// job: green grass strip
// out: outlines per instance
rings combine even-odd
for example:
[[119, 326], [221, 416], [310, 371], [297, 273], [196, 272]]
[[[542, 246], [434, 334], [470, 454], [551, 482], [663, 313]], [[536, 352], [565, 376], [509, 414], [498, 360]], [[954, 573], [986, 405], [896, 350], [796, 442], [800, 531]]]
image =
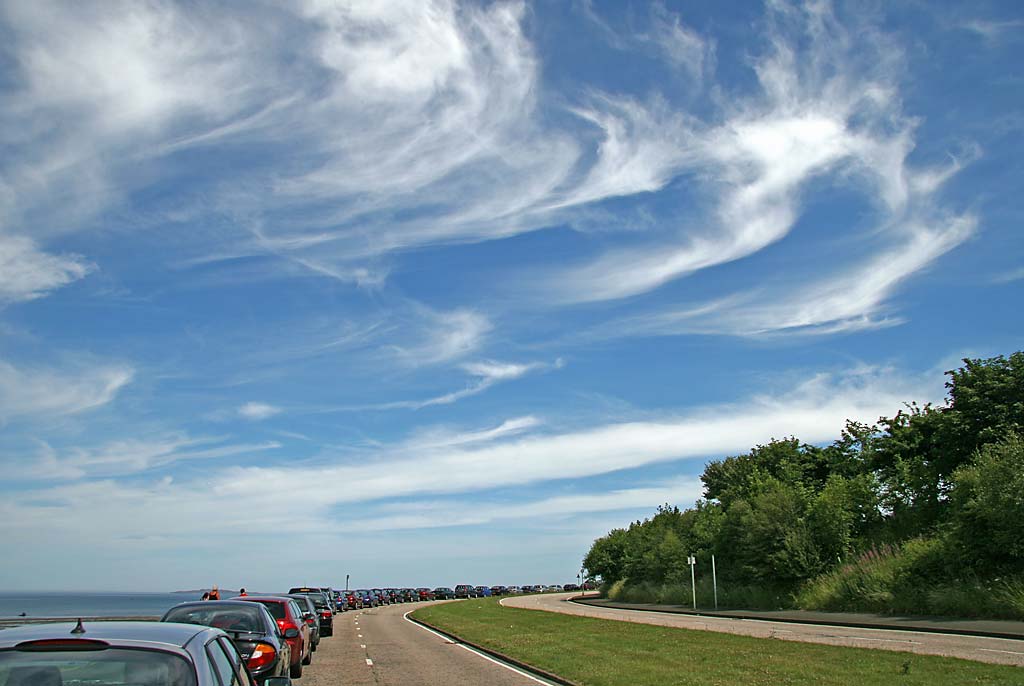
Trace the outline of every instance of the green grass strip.
[[480, 599], [430, 606], [415, 611], [412, 616], [462, 638], [586, 686], [651, 685], [733, 686], [737, 684], [758, 686], [819, 685], [892, 686], [933, 686], [979, 684], [1024, 685], [1024, 669], [957, 659], [878, 650], [812, 644], [565, 615], [550, 612], [501, 607], [495, 599]]

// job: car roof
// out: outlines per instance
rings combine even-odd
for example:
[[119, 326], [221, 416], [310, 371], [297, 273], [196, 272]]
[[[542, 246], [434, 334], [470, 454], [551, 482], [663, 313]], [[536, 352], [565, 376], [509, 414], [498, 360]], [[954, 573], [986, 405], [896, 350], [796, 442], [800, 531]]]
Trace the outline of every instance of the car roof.
[[199, 607], [215, 609], [224, 608], [241, 608], [251, 611], [253, 607], [252, 603], [239, 600], [224, 600], [220, 601], [192, 601], [184, 602], [169, 608], [167, 612], [184, 607]]
[[[261, 602], [266, 601], [271, 601], [283, 603], [294, 602], [296, 599], [286, 595], [245, 595], [246, 600], [240, 600], [237, 602], [248, 602], [257, 601]], [[221, 601], [212, 601], [216, 603]]]
[[119, 645], [165, 649], [171, 647], [181, 649], [197, 636], [207, 632], [221, 634], [220, 630], [201, 625], [146, 621], [86, 621], [82, 623], [85, 633], [71, 633], [76, 624], [68, 622], [44, 623], [12, 627], [0, 631], [0, 648], [8, 648], [26, 641], [61, 638], [102, 640]]

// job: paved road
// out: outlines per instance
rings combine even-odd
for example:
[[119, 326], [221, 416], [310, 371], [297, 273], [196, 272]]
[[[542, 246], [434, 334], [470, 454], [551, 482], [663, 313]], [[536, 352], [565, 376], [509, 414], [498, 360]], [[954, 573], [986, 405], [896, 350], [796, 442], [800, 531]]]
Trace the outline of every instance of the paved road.
[[925, 654], [959, 657], [984, 662], [1024, 666], [1024, 641], [1007, 639], [888, 630], [798, 624], [756, 620], [728, 619], [598, 607], [565, 602], [576, 593], [520, 596], [505, 598], [500, 602], [505, 606], [558, 612], [576, 615], [691, 629], [707, 630], [758, 637], [846, 646], [865, 647]]
[[537, 681], [512, 671], [405, 620], [402, 615], [427, 603], [415, 603], [348, 612], [336, 615], [334, 619], [335, 634], [322, 640], [311, 665], [305, 667], [303, 677], [296, 682], [296, 686], [391, 686], [442, 686], [446, 684], [473, 686], [537, 686]]

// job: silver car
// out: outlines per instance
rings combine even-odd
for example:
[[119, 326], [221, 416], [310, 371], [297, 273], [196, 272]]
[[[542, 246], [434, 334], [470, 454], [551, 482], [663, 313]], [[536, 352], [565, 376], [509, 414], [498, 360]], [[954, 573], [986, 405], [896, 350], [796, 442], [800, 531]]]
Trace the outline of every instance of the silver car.
[[[20, 626], [0, 631], [0, 682], [6, 686], [108, 686], [128, 684], [140, 686], [257, 686], [229, 636], [219, 629], [189, 624], [133, 621], [119, 622], [49, 623]], [[291, 680], [282, 676], [266, 679], [263, 686], [291, 686]]]

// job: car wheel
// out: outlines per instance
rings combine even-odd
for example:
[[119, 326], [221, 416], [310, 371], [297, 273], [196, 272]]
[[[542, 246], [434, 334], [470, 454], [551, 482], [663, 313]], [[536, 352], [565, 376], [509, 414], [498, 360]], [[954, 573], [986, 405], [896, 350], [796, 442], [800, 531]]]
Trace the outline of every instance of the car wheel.
[[302, 664], [308, 665], [311, 664], [313, 658], [312, 651], [312, 646], [304, 659], [302, 660]]
[[300, 662], [291, 666], [289, 672], [290, 678], [297, 679], [301, 677], [303, 672], [303, 665], [301, 661]]

